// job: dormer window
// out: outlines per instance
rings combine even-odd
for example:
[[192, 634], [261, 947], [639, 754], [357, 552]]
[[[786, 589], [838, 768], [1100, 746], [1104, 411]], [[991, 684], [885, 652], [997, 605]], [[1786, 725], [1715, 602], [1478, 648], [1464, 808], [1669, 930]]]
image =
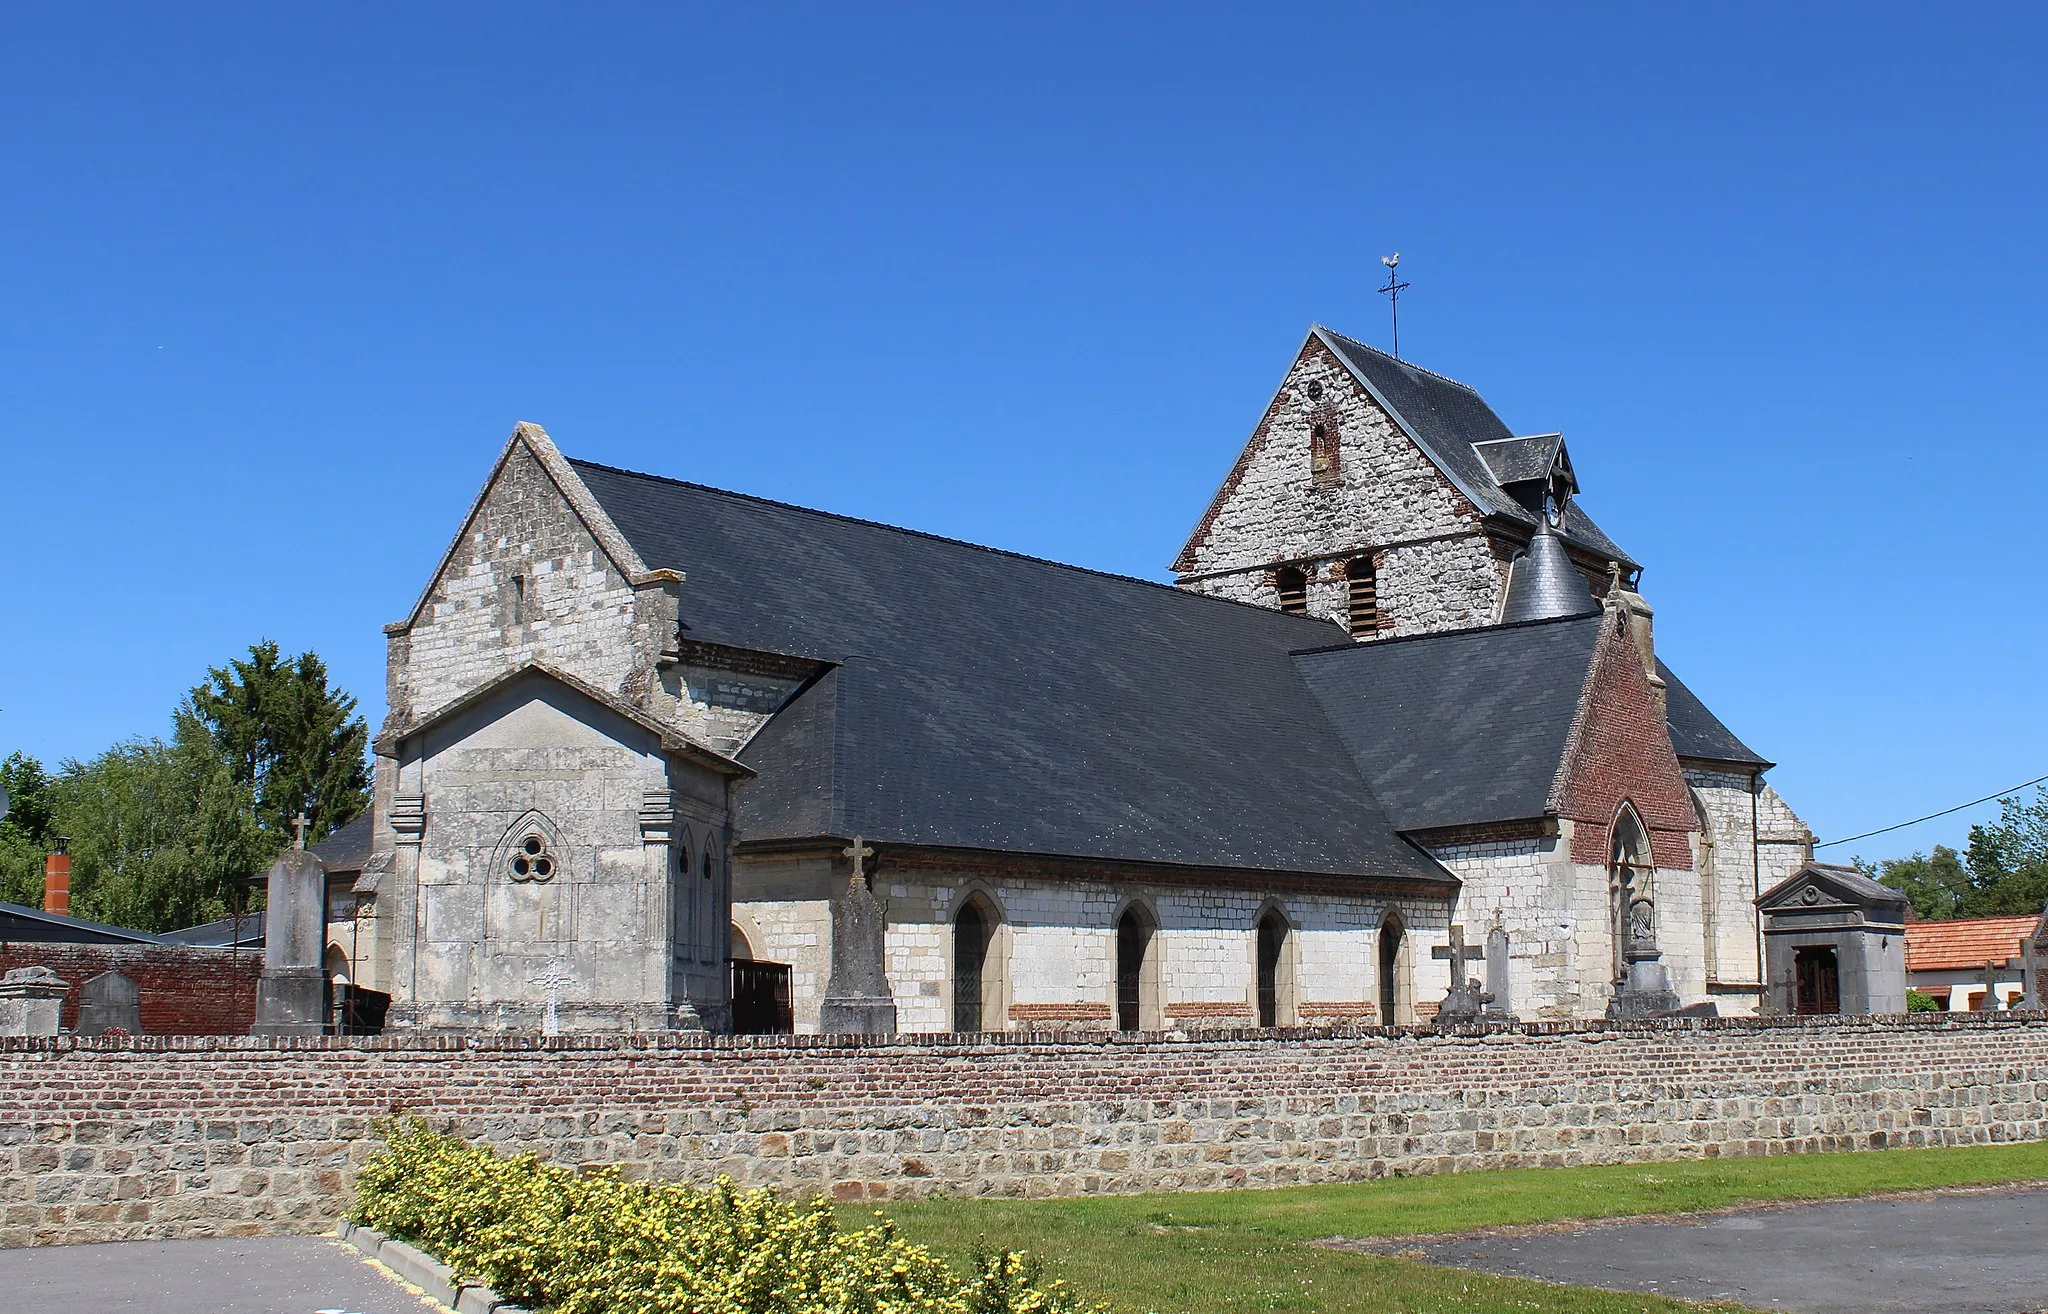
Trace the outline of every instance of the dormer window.
[[1297, 567], [1282, 567], [1274, 573], [1280, 610], [1289, 614], [1307, 615], [1307, 574]]
[[1372, 560], [1368, 557], [1357, 557], [1346, 563], [1345, 570], [1348, 586], [1348, 633], [1353, 639], [1370, 638], [1377, 634], [1380, 623], [1376, 575]]

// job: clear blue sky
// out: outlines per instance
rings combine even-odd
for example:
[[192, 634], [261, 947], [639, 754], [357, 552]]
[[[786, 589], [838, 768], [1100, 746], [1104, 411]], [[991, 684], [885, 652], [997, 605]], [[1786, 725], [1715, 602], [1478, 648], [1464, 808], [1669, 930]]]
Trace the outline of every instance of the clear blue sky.
[[[2038, 6], [1119, 6], [33, 6], [0, 11], [0, 505], [7, 541], [0, 741], [55, 761], [165, 728], [181, 691], [259, 637], [321, 652], [375, 723], [382, 714], [383, 624], [406, 612], [515, 421], [542, 422], [568, 453], [1159, 579], [1313, 320], [1384, 343], [1381, 254], [1404, 252], [1403, 353], [1478, 387], [1517, 431], [1565, 430], [1592, 514], [1646, 566], [1661, 652], [1776, 769], [1773, 778], [1824, 839], [1886, 824], [2046, 772], [2042, 531], [2048, 11]], [[1871, 858], [1960, 837], [1976, 812], [1854, 847]]]

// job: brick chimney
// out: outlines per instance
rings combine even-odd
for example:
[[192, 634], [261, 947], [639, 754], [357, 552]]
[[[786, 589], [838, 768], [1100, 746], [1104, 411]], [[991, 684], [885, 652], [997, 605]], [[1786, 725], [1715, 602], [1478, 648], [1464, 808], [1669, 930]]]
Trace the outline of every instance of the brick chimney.
[[71, 861], [67, 853], [68, 838], [56, 837], [54, 852], [47, 856], [45, 866], [45, 887], [43, 897], [43, 912], [68, 916], [69, 905]]

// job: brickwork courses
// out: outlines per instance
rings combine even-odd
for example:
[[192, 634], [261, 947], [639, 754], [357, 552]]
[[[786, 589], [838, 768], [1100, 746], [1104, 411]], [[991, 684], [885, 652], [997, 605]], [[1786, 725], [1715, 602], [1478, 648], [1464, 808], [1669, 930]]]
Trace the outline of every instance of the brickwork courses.
[[0, 942], [0, 975], [15, 968], [38, 966], [50, 968], [71, 987], [62, 1005], [60, 1025], [67, 1029], [76, 1027], [81, 989], [86, 981], [107, 971], [117, 971], [137, 983], [143, 1034], [157, 1036], [246, 1035], [254, 1020], [257, 981], [263, 965], [263, 951], [174, 946], [41, 942]]
[[1448, 1034], [1375, 1030], [973, 1039], [900, 1037], [886, 1044], [803, 1038], [134, 1039], [0, 1040], [0, 1246], [163, 1237], [324, 1231], [346, 1206], [354, 1170], [375, 1150], [377, 1119], [410, 1113], [510, 1152], [530, 1150], [558, 1163], [618, 1163], [629, 1175], [703, 1182], [725, 1173], [741, 1183], [854, 1201], [947, 1192], [1018, 1197], [1353, 1181], [1398, 1174], [1910, 1146], [1981, 1144], [2048, 1138], [2048, 1013], [1519, 1025]]

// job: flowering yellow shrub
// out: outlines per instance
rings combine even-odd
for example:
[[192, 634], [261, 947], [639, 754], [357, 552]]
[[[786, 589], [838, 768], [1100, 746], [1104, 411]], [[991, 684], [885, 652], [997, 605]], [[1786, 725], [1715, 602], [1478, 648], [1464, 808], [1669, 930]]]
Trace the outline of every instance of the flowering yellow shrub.
[[1060, 1282], [1043, 1283], [1037, 1263], [1017, 1251], [979, 1257], [965, 1280], [927, 1249], [900, 1239], [886, 1220], [861, 1230], [844, 1230], [823, 1200], [795, 1207], [766, 1190], [739, 1191], [725, 1178], [709, 1189], [623, 1181], [611, 1170], [576, 1172], [543, 1164], [531, 1155], [508, 1158], [435, 1132], [415, 1119], [387, 1128], [387, 1144], [359, 1174], [353, 1220], [422, 1247], [467, 1280], [480, 1281], [508, 1301], [557, 1314], [1098, 1314], [1107, 1307], [1085, 1307]]

